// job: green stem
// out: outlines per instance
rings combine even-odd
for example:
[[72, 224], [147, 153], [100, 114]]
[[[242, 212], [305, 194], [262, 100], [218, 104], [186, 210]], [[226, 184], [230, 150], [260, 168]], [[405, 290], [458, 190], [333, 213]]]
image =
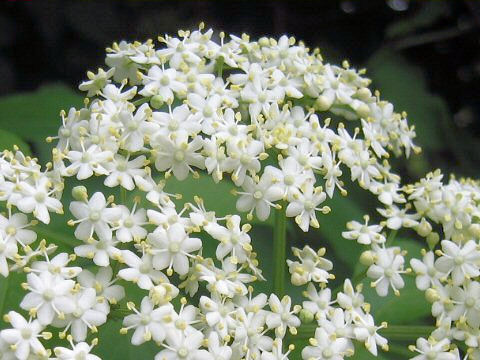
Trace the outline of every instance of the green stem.
[[133, 105], [137, 106], [150, 101], [151, 97], [144, 97], [142, 98], [141, 98], [132, 102]]
[[223, 74], [224, 57], [219, 57], [216, 64], [215, 65], [217, 68], [217, 76], [221, 78]]
[[394, 240], [395, 239], [398, 232], [398, 230], [392, 230], [388, 236], [386, 242], [386, 247], [391, 246]]
[[275, 225], [273, 233], [273, 255], [274, 263], [273, 286], [274, 293], [280, 298], [285, 295], [286, 258], [286, 223], [285, 204], [282, 204], [282, 209], [275, 211]]
[[2, 292], [0, 294], [0, 316], [4, 315], [4, 311], [5, 311], [4, 307], [8, 296], [10, 277], [8, 276], [5, 278], [1, 278], [1, 280], [3, 283], [1, 287], [2, 288]]

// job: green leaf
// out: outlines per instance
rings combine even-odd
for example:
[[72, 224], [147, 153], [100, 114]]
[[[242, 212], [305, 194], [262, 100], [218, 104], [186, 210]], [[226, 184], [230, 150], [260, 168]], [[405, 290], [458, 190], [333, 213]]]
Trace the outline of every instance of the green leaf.
[[68, 112], [71, 107], [82, 107], [82, 97], [78, 95], [65, 85], [58, 84], [45, 86], [40, 88], [34, 92], [13, 95], [0, 98], [0, 128], [17, 135], [19, 137], [30, 144], [32, 152], [36, 157], [37, 155], [42, 162], [48, 161], [51, 156], [51, 144], [47, 144], [44, 139], [48, 136], [55, 136], [61, 123], [61, 119], [59, 115], [60, 110], [64, 109]]
[[367, 64], [374, 86], [381, 91], [381, 97], [388, 100], [394, 104], [397, 112], [405, 110], [408, 114], [409, 123], [415, 125], [417, 136], [416, 142], [426, 149], [431, 150], [438, 150], [443, 148], [446, 142], [445, 134], [442, 134], [442, 128], [449, 118], [447, 107], [443, 99], [430, 93], [428, 90], [424, 75], [420, 68], [408, 63], [406, 59], [400, 54], [387, 49], [383, 49], [374, 54]]
[[20, 137], [8, 131], [1, 129], [0, 130], [0, 151], [5, 149], [12, 150], [13, 150], [14, 145], [17, 145], [23, 153], [27, 155], [31, 155], [31, 153], [29, 145], [23, 141]]

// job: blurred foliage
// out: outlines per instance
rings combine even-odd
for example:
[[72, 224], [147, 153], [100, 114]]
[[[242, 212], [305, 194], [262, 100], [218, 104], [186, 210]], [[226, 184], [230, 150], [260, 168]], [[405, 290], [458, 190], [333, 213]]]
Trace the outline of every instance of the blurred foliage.
[[[5, 81], [0, 85], [0, 92], [23, 91], [0, 98], [0, 148], [11, 148], [15, 144], [28, 154], [36, 155], [44, 165], [50, 159], [51, 145], [45, 142], [45, 137], [55, 135], [61, 122], [59, 110], [82, 106], [82, 96], [74, 90], [86, 70], [100, 66], [103, 61], [104, 46], [118, 39], [144, 39], [157, 33], [174, 32], [179, 27], [192, 27], [202, 19], [214, 27], [236, 32], [246, 31], [255, 36], [288, 32], [306, 40], [307, 44], [321, 47], [327, 61], [337, 62], [345, 57], [352, 59], [354, 65], [365, 65], [376, 89], [398, 109], [407, 111], [410, 123], [416, 126], [417, 144], [423, 147], [423, 153], [408, 160], [396, 159], [395, 164], [406, 179], [414, 180], [436, 167], [466, 175], [478, 175], [479, 154], [474, 150], [480, 148], [479, 133], [478, 79], [480, 71], [478, 45], [479, 6], [468, 2], [429, 1], [417, 2], [343, 1], [298, 3], [269, 1], [254, 4], [250, 2], [217, 2], [214, 8], [202, 2], [185, 2], [179, 3], [135, 1], [104, 2], [52, 1], [46, 6], [35, 4], [3, 4], [0, 13], [0, 48], [5, 50], [0, 56], [0, 74]], [[362, 247], [340, 237], [348, 220], [359, 220], [366, 212], [375, 218], [375, 208], [379, 203], [358, 189], [345, 198], [338, 195], [327, 204], [333, 209], [330, 215], [320, 217], [321, 228], [305, 235], [291, 225], [288, 237], [291, 245], [302, 247], [307, 242], [313, 247], [326, 246], [329, 259], [334, 259], [336, 279], [331, 287], [340, 286], [345, 278], [360, 274], [366, 269], [357, 262]], [[431, 325], [428, 305], [414, 285], [414, 278], [406, 277], [406, 286], [398, 297], [379, 298], [364, 279], [364, 292], [378, 323], [387, 320], [391, 325], [413, 324]], [[202, 195], [207, 207], [222, 215], [235, 212], [235, 197], [229, 193], [233, 186], [228, 180], [215, 185], [209, 177], [202, 176], [198, 179], [190, 178], [183, 182], [167, 181], [167, 191], [184, 194], [181, 203], [193, 200], [194, 195]], [[158, 349], [150, 343], [139, 348], [131, 345], [127, 338], [119, 338], [120, 321], [116, 320], [99, 329], [100, 344], [95, 352], [105, 359], [135, 358], [140, 350], [144, 358], [152, 358]], [[252, 239], [267, 280], [271, 277], [272, 217], [264, 224], [253, 223]], [[70, 251], [75, 244], [73, 229], [65, 224], [66, 217], [53, 216], [52, 224], [37, 226], [39, 238], [45, 238]], [[6, 280], [0, 278], [0, 314], [16, 308], [24, 295], [19, 286], [25, 279], [25, 274], [13, 274]], [[394, 241], [409, 251], [407, 258], [419, 256], [422, 245], [405, 237]], [[406, 358], [405, 343], [394, 343], [389, 354], [381, 353], [378, 360]], [[130, 296], [140, 299], [146, 292], [124, 282]], [[90, 179], [86, 185], [91, 192], [102, 187], [100, 179]], [[287, 292], [298, 302], [301, 298], [301, 290], [290, 285]], [[359, 350], [353, 359], [374, 359], [367, 351]], [[259, 291], [271, 292], [271, 281], [258, 286]], [[294, 353], [298, 355], [305, 340], [291, 340], [298, 346]], [[395, 12], [395, 6], [407, 3], [408, 10]], [[59, 80], [63, 82], [37, 88], [39, 84]], [[71, 182], [67, 181], [65, 195], [68, 202]], [[30, 53], [28, 68], [23, 54], [28, 49]], [[23, 30], [16, 34], [17, 22], [23, 22]], [[20, 47], [25, 35], [28, 39], [28, 46]], [[138, 193], [130, 193], [128, 198], [131, 203]], [[207, 239], [206, 252], [214, 252]], [[33, 57], [38, 65], [31, 67]], [[464, 47], [457, 47], [459, 38]], [[40, 43], [31, 40], [41, 37]], [[374, 19], [365, 24], [365, 18]]]

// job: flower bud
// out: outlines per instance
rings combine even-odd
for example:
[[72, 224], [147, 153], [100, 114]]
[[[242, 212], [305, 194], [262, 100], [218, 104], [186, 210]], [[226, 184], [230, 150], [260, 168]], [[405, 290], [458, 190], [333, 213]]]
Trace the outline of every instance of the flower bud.
[[433, 303], [439, 299], [439, 297], [438, 293], [435, 289], [431, 288], [430, 288], [426, 290], [425, 294], [425, 298], [429, 303]]
[[419, 224], [415, 229], [419, 235], [423, 237], [427, 237], [432, 231], [432, 227], [430, 223], [425, 220], [425, 218], [422, 218]]
[[359, 260], [361, 264], [365, 266], [369, 266], [373, 264], [375, 261], [375, 257], [374, 253], [370, 250], [366, 250], [368, 251], [364, 251], [360, 256], [360, 258]]
[[88, 199], [88, 195], [87, 188], [84, 186], [75, 186], [72, 190], [72, 196], [75, 200], [80, 201], [85, 201]]
[[311, 323], [314, 319], [314, 314], [310, 311], [306, 309], [302, 309], [299, 314], [299, 319], [300, 317], [301, 322], [306, 324]]
[[438, 233], [432, 232], [427, 236], [426, 241], [427, 239], [427, 244], [429, 245], [430, 249], [433, 249], [438, 243], [440, 239]]
[[150, 106], [155, 109], [158, 109], [162, 107], [164, 103], [163, 98], [159, 95], [154, 95], [150, 100]]

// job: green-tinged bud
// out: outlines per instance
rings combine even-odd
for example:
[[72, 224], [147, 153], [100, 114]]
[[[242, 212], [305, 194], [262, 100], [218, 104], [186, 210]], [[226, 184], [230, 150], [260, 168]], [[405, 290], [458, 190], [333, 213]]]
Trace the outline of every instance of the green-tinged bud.
[[419, 235], [423, 237], [427, 237], [432, 231], [432, 227], [430, 223], [425, 220], [423, 217], [419, 224], [415, 229]]
[[435, 232], [431, 232], [427, 237], [426, 240], [428, 245], [430, 249], [433, 249], [438, 243], [440, 239], [439, 234]]
[[430, 288], [426, 290], [425, 295], [425, 299], [430, 303], [432, 303], [438, 300], [439, 300], [439, 296], [437, 291], [435, 289], [431, 288]]
[[306, 324], [311, 323], [314, 319], [314, 314], [310, 311], [306, 309], [302, 309], [299, 314], [299, 315], [301, 322]]
[[314, 104], [314, 106], [315, 110], [320, 111], [325, 111], [329, 109], [331, 107], [332, 103], [326, 96], [322, 95], [320, 95], [316, 100]]
[[87, 188], [84, 186], [75, 186], [72, 190], [72, 196], [75, 200], [80, 201], [85, 201], [88, 199], [88, 195]]
[[161, 96], [159, 95], [154, 95], [150, 100], [150, 106], [155, 109], [157, 109], [161, 108], [164, 104], [164, 102]]
[[364, 251], [360, 256], [360, 258], [359, 260], [361, 264], [365, 266], [369, 266], [373, 264], [375, 261], [375, 256], [373, 252], [369, 250], [366, 250], [368, 251]]
[[365, 104], [361, 104], [356, 110], [357, 113], [360, 118], [364, 118], [365, 119], [370, 115], [370, 111], [369, 107]]

